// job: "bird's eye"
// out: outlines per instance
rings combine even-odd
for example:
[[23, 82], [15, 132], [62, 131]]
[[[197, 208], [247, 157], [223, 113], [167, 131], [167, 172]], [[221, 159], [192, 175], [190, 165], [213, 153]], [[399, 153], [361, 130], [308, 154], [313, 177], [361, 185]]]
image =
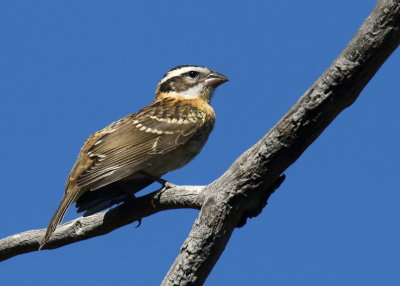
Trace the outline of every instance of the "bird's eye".
[[189, 77], [194, 79], [195, 78], [198, 76], [198, 72], [194, 71], [190, 71], [188, 74]]

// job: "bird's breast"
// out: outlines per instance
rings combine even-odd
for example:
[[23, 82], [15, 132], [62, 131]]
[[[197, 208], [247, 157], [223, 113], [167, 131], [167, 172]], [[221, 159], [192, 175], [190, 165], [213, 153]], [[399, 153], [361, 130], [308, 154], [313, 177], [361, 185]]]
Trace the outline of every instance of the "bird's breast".
[[178, 169], [182, 167], [191, 161], [201, 150], [205, 144], [212, 129], [212, 126], [206, 126], [201, 130], [187, 142], [179, 146], [173, 150], [167, 153], [162, 155], [159, 159], [154, 162], [147, 168], [144, 170], [147, 172], [154, 175], [160, 176], [168, 172]]

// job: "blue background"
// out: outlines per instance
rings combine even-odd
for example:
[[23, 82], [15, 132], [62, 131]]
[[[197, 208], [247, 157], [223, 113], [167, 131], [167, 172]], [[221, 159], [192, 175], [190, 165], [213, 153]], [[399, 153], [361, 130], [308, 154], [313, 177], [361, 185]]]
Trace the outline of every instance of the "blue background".
[[[374, 6], [374, 0], [294, 1], [3, 1], [0, 5], [0, 111], [1, 238], [27, 230], [46, 227], [62, 196], [65, 181], [81, 146], [88, 135], [152, 102], [156, 85], [167, 70], [177, 65], [192, 64], [208, 66], [228, 76], [231, 80], [217, 90], [212, 102], [217, 114], [217, 125], [206, 146], [198, 157], [183, 169], [168, 174], [165, 178], [176, 184], [207, 184], [221, 175], [240, 154], [251, 146], [272, 127], [339, 54]], [[235, 232], [205, 285], [400, 285], [399, 161], [399, 72], [400, 54], [397, 50], [367, 86], [356, 103], [341, 114], [293, 166], [286, 171], [287, 180], [271, 198], [263, 213]], [[145, 219], [138, 230], [130, 225], [107, 235], [53, 250], [25, 254], [0, 263], [1, 285], [158, 285], [174, 260], [198, 213], [194, 210], [177, 210], [160, 213]], [[77, 217], [72, 207], [65, 220]]]

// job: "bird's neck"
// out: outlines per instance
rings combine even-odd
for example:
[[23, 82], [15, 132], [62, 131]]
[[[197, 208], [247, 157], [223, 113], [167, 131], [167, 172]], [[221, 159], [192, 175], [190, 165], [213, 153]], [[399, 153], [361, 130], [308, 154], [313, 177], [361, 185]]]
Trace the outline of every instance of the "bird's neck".
[[209, 105], [211, 100], [212, 95], [212, 91], [210, 91], [206, 90], [199, 93], [198, 96], [193, 97], [189, 97], [185, 96], [178, 92], [170, 92], [166, 93], [162, 92], [157, 92], [156, 95], [154, 102], [167, 98], [173, 98], [179, 100], [185, 101], [196, 100], [200, 100], [205, 102]]
[[188, 98], [183, 96], [178, 93], [163, 93], [159, 92], [161, 93], [157, 93], [153, 103], [164, 101], [167, 101], [171, 103], [179, 101], [183, 104], [187, 104], [197, 108], [205, 112], [207, 116], [212, 117], [210, 118], [215, 118], [215, 113], [213, 109], [210, 104], [210, 100], [209, 95], [207, 96], [201, 96], [194, 98]]

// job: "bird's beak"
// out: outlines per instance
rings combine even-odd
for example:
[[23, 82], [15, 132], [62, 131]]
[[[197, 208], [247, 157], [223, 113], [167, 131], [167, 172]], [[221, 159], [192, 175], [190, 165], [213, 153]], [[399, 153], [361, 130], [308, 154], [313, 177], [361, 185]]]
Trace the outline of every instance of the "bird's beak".
[[217, 72], [213, 71], [205, 78], [205, 85], [210, 87], [215, 88], [222, 84], [223, 83], [229, 81], [228, 78], [221, 74]]

